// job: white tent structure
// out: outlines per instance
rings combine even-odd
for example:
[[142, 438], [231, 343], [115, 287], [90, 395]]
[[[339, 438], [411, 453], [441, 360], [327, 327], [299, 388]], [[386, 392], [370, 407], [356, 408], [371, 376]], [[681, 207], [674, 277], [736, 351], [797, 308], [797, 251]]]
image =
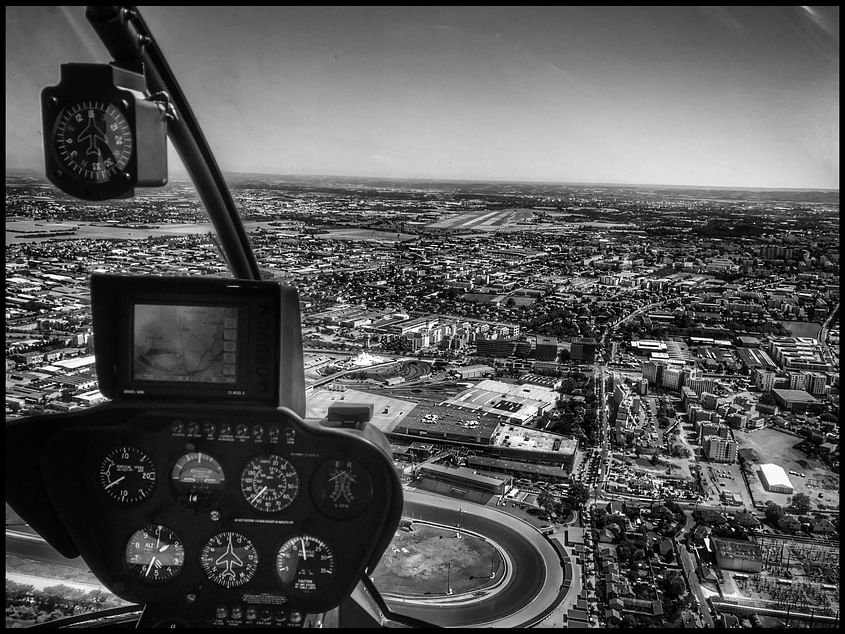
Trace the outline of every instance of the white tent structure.
[[786, 473], [783, 468], [775, 464], [767, 463], [769, 464], [761, 464], [760, 467], [762, 478], [762, 482], [767, 491], [771, 492], [793, 494], [794, 488]]

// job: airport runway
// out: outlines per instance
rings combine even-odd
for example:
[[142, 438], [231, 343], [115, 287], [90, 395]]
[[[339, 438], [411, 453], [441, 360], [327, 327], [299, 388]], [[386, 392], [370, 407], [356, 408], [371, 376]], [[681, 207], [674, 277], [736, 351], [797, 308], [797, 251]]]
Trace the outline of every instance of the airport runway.
[[550, 543], [532, 527], [518, 519], [489, 507], [469, 502], [416, 491], [405, 490], [404, 516], [450, 525], [457, 525], [459, 512], [461, 527], [481, 534], [493, 540], [509, 554], [514, 570], [509, 583], [489, 601], [464, 605], [450, 605], [447, 610], [440, 606], [429, 607], [402, 603], [398, 601], [388, 601], [389, 606], [395, 611], [445, 627], [517, 627], [531, 625], [541, 617], [549, 606], [556, 602], [561, 587], [565, 581], [557, 553]]

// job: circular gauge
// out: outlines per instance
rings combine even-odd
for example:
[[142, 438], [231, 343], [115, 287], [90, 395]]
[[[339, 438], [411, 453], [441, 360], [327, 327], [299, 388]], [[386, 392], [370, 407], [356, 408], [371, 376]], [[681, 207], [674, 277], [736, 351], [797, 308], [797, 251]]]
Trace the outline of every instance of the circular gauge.
[[61, 165], [69, 170], [76, 176], [95, 183], [105, 183], [115, 178], [127, 167], [133, 154], [133, 137], [129, 122], [126, 117], [114, 103], [96, 99], [76, 101], [64, 108], [59, 114], [56, 120], [53, 138], [54, 146]]
[[101, 462], [98, 473], [99, 482], [102, 488], [111, 499], [121, 504], [136, 504], [147, 498], [152, 492], [156, 483], [156, 470], [150, 457], [142, 450], [133, 446], [122, 446], [111, 449]]
[[241, 474], [241, 490], [247, 502], [256, 510], [269, 513], [281, 511], [292, 503], [299, 491], [299, 478], [297, 472], [291, 463], [280, 455], [272, 455], [255, 457], [247, 463]]
[[373, 493], [372, 481], [366, 468], [353, 460], [343, 459], [331, 459], [322, 463], [315, 472], [311, 482], [311, 492], [314, 503], [326, 516], [335, 519], [349, 519], [358, 515], [366, 508], [372, 499]]
[[162, 525], [150, 524], [136, 531], [130, 536], [125, 549], [125, 561], [132, 575], [147, 583], [154, 584], [166, 582], [176, 577], [182, 571], [185, 556], [184, 547], [178, 536], [170, 529]]
[[190, 452], [180, 457], [175, 463], [171, 473], [171, 480], [177, 498], [190, 504], [209, 502], [219, 498], [224, 489], [225, 481], [225, 475], [219, 462], [210, 455], [199, 452]]
[[318, 538], [307, 535], [303, 535], [287, 540], [279, 549], [276, 559], [276, 571], [283, 585], [289, 590], [303, 594], [311, 594], [324, 590], [333, 579], [335, 566], [334, 555], [332, 551], [325, 542]]
[[213, 582], [225, 588], [231, 588], [241, 586], [249, 582], [253, 578], [258, 566], [258, 555], [254, 544], [245, 536], [237, 532], [228, 531], [215, 534], [204, 546], [201, 552], [200, 563], [208, 578]]

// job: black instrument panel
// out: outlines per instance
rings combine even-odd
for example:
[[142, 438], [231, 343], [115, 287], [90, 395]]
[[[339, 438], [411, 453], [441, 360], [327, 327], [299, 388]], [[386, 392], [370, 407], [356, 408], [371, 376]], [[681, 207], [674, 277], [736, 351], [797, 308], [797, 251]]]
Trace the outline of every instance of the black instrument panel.
[[147, 605], [148, 618], [177, 615], [184, 626], [296, 625], [306, 613], [324, 612], [339, 605], [351, 592], [363, 573], [372, 571], [392, 536], [401, 515], [402, 497], [398, 479], [383, 448], [353, 430], [327, 428], [305, 422], [290, 410], [258, 407], [146, 406], [107, 405], [68, 418], [68, 424], [45, 440], [40, 460], [44, 489], [77, 549], [100, 580], [121, 598]]

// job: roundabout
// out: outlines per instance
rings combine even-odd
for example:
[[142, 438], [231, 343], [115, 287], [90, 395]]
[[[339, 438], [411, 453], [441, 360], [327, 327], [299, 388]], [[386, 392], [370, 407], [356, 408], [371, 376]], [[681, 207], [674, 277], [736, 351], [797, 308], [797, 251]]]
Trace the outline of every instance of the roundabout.
[[[412, 579], [403, 592], [384, 575], [391, 562], [391, 549], [386, 553], [384, 562], [374, 572], [374, 581], [392, 610], [444, 627], [523, 627], [532, 625], [545, 617], [559, 601], [569, 581], [565, 579], [557, 550], [536, 529], [519, 519], [490, 507], [413, 490], [405, 490], [404, 518], [411, 521], [411, 526], [430, 531], [435, 540], [471, 539], [482, 545], [475, 552], [486, 553], [485, 575], [477, 568], [473, 576], [487, 579], [473, 579], [474, 584], [459, 592], [451, 580], [442, 576], [442, 566], [452, 555], [466, 550], [443, 546], [442, 553], [421, 562], [420, 571], [437, 570], [428, 587], [423, 576]], [[465, 561], [454, 570], [471, 570]], [[406, 559], [412, 554], [411, 547], [397, 546], [407, 550]], [[413, 561], [407, 561], [405, 568], [413, 570]], [[501, 566], [495, 567], [495, 557], [500, 557]], [[442, 533], [442, 539], [435, 537], [438, 531]], [[476, 557], [483, 560], [485, 554]]]

